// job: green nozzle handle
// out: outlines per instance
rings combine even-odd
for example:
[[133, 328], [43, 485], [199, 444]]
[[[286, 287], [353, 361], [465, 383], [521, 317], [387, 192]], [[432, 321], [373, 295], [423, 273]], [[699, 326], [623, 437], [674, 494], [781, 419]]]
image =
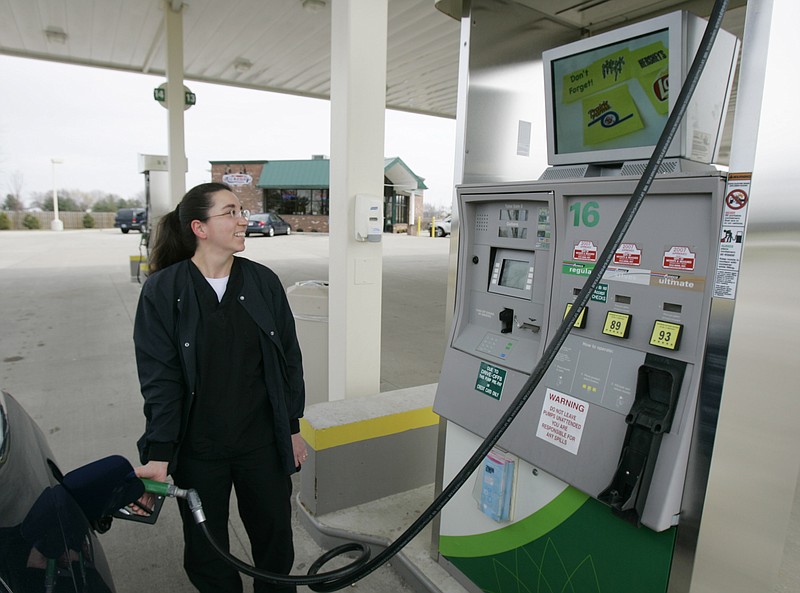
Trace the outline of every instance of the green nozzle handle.
[[146, 492], [167, 497], [174, 497], [185, 498], [187, 494], [186, 490], [179, 488], [172, 484], [168, 483], [155, 481], [150, 479], [140, 478], [144, 485]]
[[141, 478], [141, 480], [145, 487], [146, 492], [164, 496], [169, 496], [169, 489], [171, 484], [162, 482], [158, 482], [153, 480]]

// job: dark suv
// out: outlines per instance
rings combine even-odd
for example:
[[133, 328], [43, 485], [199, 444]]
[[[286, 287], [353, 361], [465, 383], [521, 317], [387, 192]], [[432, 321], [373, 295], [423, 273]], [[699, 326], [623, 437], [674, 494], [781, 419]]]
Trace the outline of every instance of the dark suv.
[[128, 233], [131, 229], [146, 233], [147, 227], [147, 212], [145, 208], [122, 208], [117, 211], [115, 219], [114, 227], [121, 229], [122, 233]]

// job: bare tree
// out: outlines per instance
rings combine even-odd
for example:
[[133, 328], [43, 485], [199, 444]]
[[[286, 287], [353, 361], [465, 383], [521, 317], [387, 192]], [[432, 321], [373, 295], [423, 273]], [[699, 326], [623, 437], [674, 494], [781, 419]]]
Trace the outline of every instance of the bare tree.
[[24, 209], [24, 206], [20, 200], [19, 200], [13, 195], [9, 193], [6, 197], [2, 204], [1, 210], [8, 211], [20, 211]]
[[3, 205], [3, 210], [12, 210], [17, 211], [23, 209], [24, 205], [22, 201], [22, 190], [24, 183], [24, 177], [21, 171], [18, 170], [11, 174], [8, 183], [10, 192], [9, 192]]

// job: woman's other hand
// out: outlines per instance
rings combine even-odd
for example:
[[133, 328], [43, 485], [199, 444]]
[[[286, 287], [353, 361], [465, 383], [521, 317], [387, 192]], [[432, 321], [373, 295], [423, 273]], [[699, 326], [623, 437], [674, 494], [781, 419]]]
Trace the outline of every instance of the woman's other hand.
[[302, 465], [306, 462], [308, 454], [306, 444], [299, 432], [291, 436], [292, 445], [294, 456], [295, 465], [298, 467]]

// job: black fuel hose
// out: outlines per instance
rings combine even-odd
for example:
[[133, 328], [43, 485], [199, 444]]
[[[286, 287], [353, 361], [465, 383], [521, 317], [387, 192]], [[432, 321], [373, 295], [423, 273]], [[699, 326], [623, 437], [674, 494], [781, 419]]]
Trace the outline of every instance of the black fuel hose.
[[545, 374], [606, 271], [650, 188], [688, 106], [707, 61], [727, 7], [729, 0], [716, 0], [701, 42], [675, 104], [643, 173], [592, 273], [577, 296], [569, 312], [562, 322], [527, 381], [502, 417], [458, 473], [414, 523], [391, 544], [369, 562], [364, 564], [364, 553], [353, 563], [330, 573], [316, 574], [323, 564], [340, 554], [364, 548], [359, 544], [346, 544], [327, 553], [313, 564], [306, 576], [286, 576], [265, 572], [246, 565], [223, 550], [214, 542], [208, 530], [204, 531], [214, 547], [239, 570], [255, 578], [276, 584], [308, 585], [312, 590], [322, 592], [339, 590], [363, 578], [387, 562], [413, 539], [444, 507], [482, 462], [522, 409]]
[[[249, 565], [240, 560], [222, 548], [212, 536], [205, 522], [197, 524], [215, 551], [239, 571], [256, 579], [263, 580], [272, 584], [285, 585], [313, 585], [320, 582], [335, 583], [337, 579], [344, 578], [351, 575], [358, 567], [364, 565], [369, 559], [370, 553], [369, 548], [360, 543], [354, 542], [341, 545], [327, 552], [314, 562], [307, 576], [289, 575], [282, 575], [266, 572]], [[349, 564], [341, 568], [317, 574], [319, 568], [334, 558], [350, 552], [358, 552], [357, 558]]]

